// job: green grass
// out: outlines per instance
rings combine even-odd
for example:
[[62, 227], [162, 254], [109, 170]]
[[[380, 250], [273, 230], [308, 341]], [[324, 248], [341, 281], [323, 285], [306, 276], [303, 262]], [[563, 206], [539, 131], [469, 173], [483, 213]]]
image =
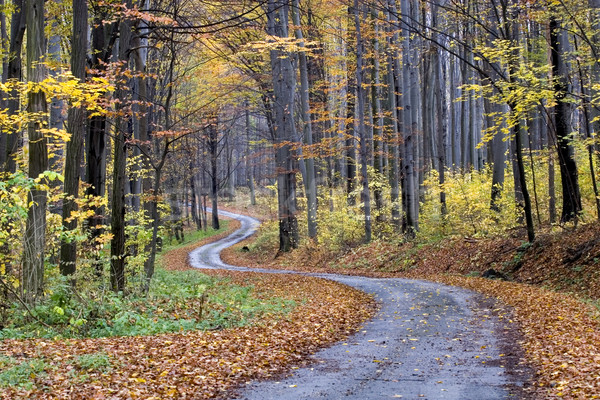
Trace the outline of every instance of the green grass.
[[[220, 227], [217, 231], [210, 227], [205, 230], [199, 230], [185, 231], [185, 239], [182, 243], [178, 243], [174, 236], [171, 241], [164, 239], [163, 244], [163, 249], [161, 253], [163, 254], [171, 250], [181, 247], [189, 245], [191, 243], [198, 242], [208, 237], [211, 237], [222, 233], [227, 231], [230, 221], [226, 220], [220, 220]], [[159, 263], [161, 258], [159, 257]]]
[[67, 372], [69, 378], [79, 383], [87, 382], [90, 378], [89, 374], [97, 372], [104, 373], [110, 371], [113, 367], [112, 362], [108, 354], [104, 352], [97, 352], [95, 353], [85, 354], [78, 356], [73, 359], [59, 359], [49, 362], [46, 358], [39, 356], [27, 358], [20, 360], [12, 357], [0, 356], [0, 388], [5, 388], [12, 387], [21, 389], [30, 390], [37, 385], [50, 373], [59, 369]]
[[[127, 295], [113, 293], [100, 282], [90, 282], [78, 284], [77, 293], [73, 293], [66, 278], [58, 277], [48, 282], [47, 288], [49, 295], [33, 309], [37, 318], [45, 323], [41, 324], [21, 308], [18, 303], [13, 304], [4, 328], [0, 332], [0, 339], [31, 338], [67, 338], [154, 335], [162, 333], [235, 327], [249, 324], [257, 318], [269, 314], [285, 314], [295, 307], [295, 302], [276, 298], [265, 300], [256, 298], [253, 287], [231, 284], [227, 279], [208, 276], [197, 271], [168, 271], [160, 266], [168, 251], [219, 233], [226, 229], [225, 225], [221, 230], [188, 234], [184, 243], [167, 246], [160, 257], [148, 293], [132, 290]], [[133, 286], [133, 279], [129, 279], [128, 285]]]
[[56, 368], [52, 365], [47, 363], [45, 359], [36, 357], [19, 361], [11, 357], [0, 356], [0, 387], [16, 387], [23, 388], [28, 390], [32, 388], [34, 384], [34, 379], [46, 376], [48, 371]]

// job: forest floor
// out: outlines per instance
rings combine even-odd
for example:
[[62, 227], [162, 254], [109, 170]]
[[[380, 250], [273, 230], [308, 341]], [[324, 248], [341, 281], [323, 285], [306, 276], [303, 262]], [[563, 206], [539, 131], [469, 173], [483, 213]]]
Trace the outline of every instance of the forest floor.
[[553, 233], [540, 234], [533, 245], [528, 245], [523, 238], [523, 232], [513, 231], [510, 236], [484, 239], [478, 239], [465, 237], [440, 240], [428, 243], [413, 242], [396, 245], [380, 240], [343, 251], [333, 252], [321, 246], [308, 243], [290, 254], [280, 255], [275, 247], [262, 244], [259, 250], [253, 252], [252, 238], [224, 251], [221, 257], [229, 264], [300, 270], [308, 272], [322, 272], [379, 277], [398, 277], [422, 279], [468, 288], [499, 300], [513, 309], [514, 320], [519, 326], [524, 338], [521, 344], [525, 351], [525, 361], [536, 373], [531, 389], [535, 398], [592, 399], [600, 398], [600, 261], [600, 224], [594, 223]]
[[[376, 310], [375, 302], [369, 295], [341, 284], [317, 278], [308, 277], [239, 273], [223, 271], [203, 271], [203, 273], [227, 277], [229, 283], [251, 287], [253, 296], [257, 298], [291, 300], [297, 304], [289, 314], [276, 313], [261, 315], [245, 327], [141, 336], [79, 339], [37, 339], [0, 341], [0, 381], [24, 374], [34, 383], [26, 386], [0, 384], [0, 399], [153, 399], [226, 398], [232, 389], [247, 381], [270, 377], [294, 365], [302, 365], [306, 357], [318, 349], [343, 339], [358, 329]], [[171, 270], [188, 270], [188, 253], [196, 247], [216, 240], [229, 234], [239, 227], [238, 221], [231, 221], [226, 232], [199, 242], [172, 250], [162, 256], [164, 267]], [[16, 368], [5, 364], [16, 361], [21, 362]]]
[[[428, 243], [410, 243], [394, 245], [381, 241], [334, 253], [320, 246], [309, 244], [286, 256], [277, 255], [277, 249], [262, 245], [259, 251], [246, 250], [259, 235], [226, 251], [223, 257], [230, 264], [383, 277], [401, 277], [425, 279], [468, 288], [498, 299], [512, 307], [513, 320], [521, 329], [526, 360], [536, 373], [532, 388], [536, 398], [600, 399], [600, 318], [596, 306], [600, 297], [600, 224], [591, 224], [576, 229], [541, 235], [533, 246], [524, 245], [519, 231], [510, 237], [489, 239], [457, 238]], [[267, 315], [245, 328], [163, 334], [157, 336], [58, 340], [5, 340], [0, 343], [0, 353], [31, 361], [31, 370], [35, 372], [33, 361], [42, 358], [58, 367], [40, 373], [33, 388], [1, 389], [0, 398], [8, 399], [29, 398], [75, 399], [82, 398], [225, 398], [236, 386], [248, 381], [278, 375], [282, 370], [301, 366], [308, 355], [355, 332], [376, 309], [372, 298], [361, 292], [340, 284], [316, 278], [217, 271], [201, 271], [205, 273], [229, 277], [232, 283], [251, 285], [255, 295], [295, 300], [298, 305], [289, 315]], [[92, 361], [88, 373], [73, 378], [73, 363], [63, 362], [100, 351], [106, 352], [112, 361], [109, 368], [95, 368]], [[169, 252], [164, 258], [167, 268], [177, 270], [187, 269], [188, 252], [202, 243], [195, 243]], [[485, 279], [480, 276], [491, 268], [500, 279]], [[235, 230], [238, 224], [231, 222], [228, 231]], [[237, 209], [241, 213], [257, 215], [251, 211]]]

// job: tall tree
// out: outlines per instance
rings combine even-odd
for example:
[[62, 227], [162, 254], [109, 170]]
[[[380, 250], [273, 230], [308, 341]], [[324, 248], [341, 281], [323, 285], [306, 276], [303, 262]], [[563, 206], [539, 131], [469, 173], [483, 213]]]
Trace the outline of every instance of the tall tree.
[[[403, 200], [405, 214], [404, 229], [406, 233], [410, 236], [414, 235], [414, 231], [418, 229], [418, 198], [416, 190], [416, 183], [417, 179], [416, 174], [415, 149], [415, 133], [416, 122], [414, 118], [413, 108], [417, 107], [414, 97], [411, 97], [411, 74], [416, 66], [412, 64], [411, 27], [403, 20], [402, 29], [402, 35], [403, 39], [402, 48], [402, 94], [401, 98], [402, 118], [402, 128], [404, 148], [403, 155], [403, 176], [404, 180], [403, 189]], [[401, 0], [401, 14], [407, 17], [411, 15], [411, 0]]]
[[[6, 81], [22, 79], [22, 51], [24, 35], [26, 28], [26, 12], [24, 0], [14, 0], [13, 2], [15, 9], [11, 17], [10, 29], [9, 58], [7, 65], [6, 76]], [[3, 170], [7, 172], [12, 173], [16, 171], [17, 162], [15, 158], [17, 151], [20, 135], [18, 130], [11, 131], [6, 134], [6, 140]], [[7, 105], [7, 111], [11, 116], [18, 112], [20, 102], [17, 90], [13, 90], [8, 96]]]
[[[294, 118], [295, 106], [295, 71], [290, 50], [283, 43], [275, 43], [270, 51], [270, 58], [273, 88], [274, 134], [277, 180], [280, 251], [286, 252], [298, 246], [298, 236], [296, 194], [296, 182], [291, 145], [296, 138]], [[267, 25], [267, 33], [273, 36], [284, 40], [289, 37], [289, 3], [285, 0], [268, 0]]]
[[[85, 124], [85, 109], [83, 105], [77, 106], [72, 105], [69, 109], [68, 118], [68, 129], [71, 135], [70, 140], [67, 144], [64, 179], [64, 190], [66, 198], [63, 204], [63, 226], [66, 231], [76, 228], [76, 219], [70, 215], [77, 208], [76, 201], [78, 197]], [[71, 57], [71, 73], [81, 82], [85, 81], [86, 75], [85, 69], [87, 56], [88, 12], [87, 0], [73, 0], [73, 29], [71, 43], [72, 52]], [[64, 241], [61, 242], [60, 270], [63, 275], [69, 275], [75, 273], [77, 248], [75, 240]]]
[[557, 104], [554, 108], [553, 117], [558, 150], [558, 157], [560, 168], [563, 199], [563, 205], [561, 217], [561, 222], [566, 222], [575, 219], [582, 209], [579, 187], [577, 165], [574, 157], [568, 120], [569, 99], [568, 95], [568, 72], [565, 57], [565, 52], [567, 44], [567, 32], [561, 29], [558, 21], [555, 16], [552, 16], [549, 23], [551, 57], [551, 64]]
[[[304, 50], [304, 39], [301, 27], [300, 17], [299, 0], [293, 0], [292, 8], [293, 22], [296, 28], [295, 30], [296, 36], [300, 50], [298, 53], [300, 74], [300, 86], [301, 112], [304, 128], [303, 137], [304, 143], [311, 149], [313, 142], [313, 135], [310, 106], [309, 101], [309, 85], [307, 56]], [[316, 238], [317, 234], [317, 190], [315, 174], [315, 165], [314, 158], [311, 156], [307, 158], [299, 161], [304, 164], [305, 173], [304, 182], [307, 200], [307, 213], [308, 233], [310, 238]]]
[[[126, 163], [127, 146], [126, 133], [129, 124], [125, 113], [126, 87], [125, 82], [120, 82], [115, 92], [115, 96], [117, 100], [114, 142], [112, 195], [111, 210], [111, 262], [110, 273], [112, 290], [116, 292], [123, 292], [125, 288], [125, 266], [126, 262], [125, 233], [125, 197]], [[128, 67], [130, 53], [131, 37], [131, 20], [123, 15], [119, 23], [119, 48], [118, 55], [122, 75], [121, 80], [125, 75], [125, 71]], [[126, 9], [131, 9], [132, 1], [128, 0], [124, 5]]]
[[361, 198], [363, 206], [365, 230], [365, 241], [370, 243], [372, 234], [371, 211], [371, 200], [369, 186], [368, 169], [369, 153], [370, 145], [367, 140], [367, 136], [365, 122], [365, 108], [366, 96], [365, 89], [363, 84], [364, 80], [365, 70], [363, 67], [364, 57], [364, 44], [361, 32], [361, 11], [358, 0], [354, 0], [354, 18], [356, 33], [356, 75], [357, 121], [355, 124], [358, 130], [360, 143], [362, 187]]
[[[43, 121], [47, 111], [46, 93], [34, 85], [41, 83], [47, 75], [47, 70], [44, 62], [46, 44], [44, 30], [45, 15], [44, 10], [44, 0], [28, 0], [26, 9], [27, 41], [27, 77], [29, 82], [33, 84], [33, 88], [28, 92], [27, 111], [35, 117], [28, 123], [27, 130], [29, 146], [29, 177], [37, 180], [48, 168], [48, 161], [47, 140], [42, 131]], [[29, 196], [30, 206], [28, 213], [25, 236], [25, 251], [23, 265], [23, 287], [25, 299], [29, 302], [34, 302], [36, 298], [42, 294], [43, 288], [46, 216], [47, 192], [38, 187], [31, 190]]]

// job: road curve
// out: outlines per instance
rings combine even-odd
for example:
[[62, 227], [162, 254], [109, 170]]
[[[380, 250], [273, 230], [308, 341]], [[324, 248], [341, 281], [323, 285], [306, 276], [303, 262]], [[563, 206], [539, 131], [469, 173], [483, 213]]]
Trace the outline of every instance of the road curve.
[[[381, 307], [373, 319], [365, 323], [363, 328], [346, 341], [320, 351], [312, 356], [313, 362], [308, 367], [294, 370], [278, 381], [253, 382], [241, 389], [237, 399], [259, 400], [276, 399], [353, 399], [357, 400], [395, 398], [435, 400], [439, 399], [472, 400], [522, 399], [527, 397], [523, 389], [530, 377], [530, 372], [517, 364], [520, 352], [514, 340], [515, 330], [506, 318], [495, 317], [492, 302], [471, 291], [429, 282], [394, 278], [381, 279], [329, 274], [304, 274], [337, 281], [373, 294]], [[298, 273], [298, 272], [231, 266], [219, 259], [221, 250], [251, 236], [259, 225], [259, 221], [251, 217], [220, 211], [220, 215], [240, 220], [242, 227], [228, 237], [190, 252], [190, 264], [197, 268], [224, 269], [270, 273]]]

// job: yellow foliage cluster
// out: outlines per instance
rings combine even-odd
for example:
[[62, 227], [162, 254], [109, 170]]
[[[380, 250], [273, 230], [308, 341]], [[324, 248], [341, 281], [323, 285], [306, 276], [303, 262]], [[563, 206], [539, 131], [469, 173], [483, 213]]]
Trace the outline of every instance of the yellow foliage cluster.
[[[440, 185], [437, 171], [432, 171], [424, 183], [426, 188], [425, 199], [421, 206], [420, 225], [420, 235], [431, 237], [454, 235], [485, 236], [491, 234], [498, 234], [517, 225], [519, 211], [516, 206], [513, 192], [512, 177], [507, 171], [505, 175], [505, 185], [499, 204], [500, 208], [499, 212], [491, 210], [490, 203], [492, 184], [491, 170], [487, 168], [481, 171], [471, 171], [467, 173], [453, 173], [449, 171], [446, 175], [445, 183]], [[446, 213], [443, 215], [440, 201], [440, 194], [442, 190], [446, 195]]]

